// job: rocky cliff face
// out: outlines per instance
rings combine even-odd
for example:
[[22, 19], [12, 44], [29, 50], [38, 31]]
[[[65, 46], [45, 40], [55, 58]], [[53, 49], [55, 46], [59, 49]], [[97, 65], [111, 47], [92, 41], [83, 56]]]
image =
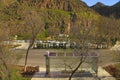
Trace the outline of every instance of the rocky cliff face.
[[49, 9], [54, 9], [68, 11], [79, 11], [84, 8], [88, 8], [88, 6], [83, 2], [79, 0], [17, 0], [22, 3], [28, 2], [30, 5], [34, 5], [34, 6], [46, 9], [46, 8]]
[[56, 9], [68, 11], [78, 11], [82, 8], [88, 6], [86, 4], [78, 0], [44, 0], [43, 4], [40, 6], [43, 8], [47, 8]]
[[[70, 26], [71, 21], [75, 21], [75, 20], [77, 16], [74, 14], [86, 11], [89, 12], [94, 11], [88, 7], [85, 3], [80, 0], [17, 0], [18, 2], [13, 3], [8, 6], [3, 10], [6, 15], [11, 17], [7, 17], [9, 18], [12, 17], [12, 19], [17, 19], [22, 20], [22, 19], [24, 20], [25, 15], [27, 15], [28, 10], [27, 7], [28, 7], [30, 7], [30, 11], [32, 9], [34, 12], [38, 14], [38, 16], [43, 17], [43, 20], [45, 24], [45, 29], [48, 29], [52, 27], [60, 28], [61, 30], [61, 32], [65, 32], [65, 30], [67, 34], [70, 30], [71, 24]], [[22, 7], [21, 6], [23, 7], [21, 8], [25, 8], [24, 9], [20, 9], [20, 10], [18, 9]], [[21, 14], [22, 12], [24, 13], [23, 15]], [[28, 6], [26, 7], [26, 4]], [[25, 11], [23, 10], [27, 10]], [[25, 13], [23, 12], [25, 12], [27, 13]]]
[[45, 25], [45, 29], [47, 29], [51, 27], [54, 27], [61, 28], [61, 32], [66, 32], [67, 34], [70, 30], [70, 23], [71, 19], [75, 19], [73, 13], [77, 13], [85, 11], [90, 11], [91, 9], [83, 2], [79, 0], [19, 0], [20, 3], [27, 3], [31, 6], [34, 6], [40, 9], [43, 15], [41, 16], [44, 16]]

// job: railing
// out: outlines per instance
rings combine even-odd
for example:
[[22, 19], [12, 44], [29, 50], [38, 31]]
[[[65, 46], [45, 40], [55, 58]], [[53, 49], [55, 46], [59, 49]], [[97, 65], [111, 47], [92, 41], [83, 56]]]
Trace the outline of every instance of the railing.
[[66, 57], [66, 56], [77, 57], [85, 56], [90, 57], [98, 57], [98, 54], [94, 52], [88, 53], [89, 54], [84, 54], [80, 53], [82, 54], [70, 53], [63, 53], [51, 52], [47, 51], [45, 55], [49, 57], [55, 57], [59, 56]]

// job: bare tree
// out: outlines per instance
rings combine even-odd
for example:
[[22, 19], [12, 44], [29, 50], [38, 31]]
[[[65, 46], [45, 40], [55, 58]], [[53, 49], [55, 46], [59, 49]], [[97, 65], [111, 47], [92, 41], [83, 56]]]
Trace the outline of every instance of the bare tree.
[[114, 45], [115, 41], [113, 41], [119, 37], [117, 36], [119, 31], [116, 30], [118, 30], [117, 26], [118, 24], [117, 25], [117, 20], [114, 18], [109, 18], [101, 17], [99, 20], [98, 27], [98, 31], [96, 32], [97, 34], [96, 35], [97, 43], [101, 44], [102, 42], [106, 42], [107, 46]]
[[4, 23], [4, 22], [1, 23], [0, 30], [0, 72], [1, 76], [0, 77], [2, 77], [2, 80], [7, 80], [5, 79], [10, 80], [11, 80], [11, 74], [9, 66], [8, 62], [9, 64], [11, 62], [12, 64], [12, 58], [10, 57], [14, 57], [13, 56], [10, 50], [10, 46], [4, 42], [9, 40], [9, 31], [8, 33], [9, 30], [5, 28], [7, 27], [3, 26], [4, 24], [1, 24]]
[[96, 21], [98, 17], [92, 13], [82, 12], [75, 15], [79, 16], [78, 17], [77, 21], [74, 23], [73, 24], [71, 28], [71, 33], [72, 41], [74, 41], [76, 43], [74, 51], [75, 54], [79, 56], [79, 62], [76, 67], [75, 70], [74, 68], [69, 78], [69, 80], [71, 80], [74, 74], [79, 68], [85, 60], [86, 60], [89, 48], [88, 49], [88, 44], [91, 40], [91, 36], [93, 29], [94, 31]]
[[[10, 39], [9, 41], [9, 36], [6, 35], [8, 34], [6, 34], [8, 30], [5, 28], [6, 32], [5, 31], [2, 33], [2, 31], [0, 32], [1, 34], [0, 35], [0, 40], [1, 38], [0, 43], [0, 77], [2, 77], [2, 80], [12, 80], [12, 76], [11, 78], [12, 74], [12, 70], [11, 65], [13, 66], [13, 64], [16, 64], [14, 63], [18, 61], [18, 57], [17, 54], [13, 54], [16, 53], [12, 50], [12, 46], [15, 46], [12, 44], [11, 43]], [[2, 29], [3, 30], [5, 29]], [[1, 28], [0, 29], [1, 30]], [[2, 36], [1, 35], [2, 34]]]
[[[10, 80], [11, 80], [11, 75], [10, 70], [7, 64], [8, 60], [10, 60], [10, 56], [9, 58], [10, 55], [8, 53], [10, 52], [7, 52], [4, 46], [0, 46], [0, 65], [1, 63], [0, 67], [1, 65], [0, 70], [2, 72], [0, 72], [3, 76], [2, 75], [2, 80], [4, 80], [7, 76], [7, 79]], [[6, 57], [7, 56], [9, 57]], [[5, 76], [6, 74], [6, 77]]]
[[[30, 43], [26, 52], [25, 61], [25, 66], [26, 68], [28, 56], [29, 51], [33, 45], [37, 36], [39, 33], [39, 32], [43, 30], [43, 25], [40, 15], [37, 15], [34, 11], [30, 11], [27, 16], [25, 21], [26, 21], [25, 25], [24, 29], [25, 27], [25, 32], [23, 33], [30, 34], [29, 39], [29, 43]], [[27, 32], [26, 33], [26, 31], [27, 31]], [[25, 70], [26, 70], [27, 69], [25, 69]]]

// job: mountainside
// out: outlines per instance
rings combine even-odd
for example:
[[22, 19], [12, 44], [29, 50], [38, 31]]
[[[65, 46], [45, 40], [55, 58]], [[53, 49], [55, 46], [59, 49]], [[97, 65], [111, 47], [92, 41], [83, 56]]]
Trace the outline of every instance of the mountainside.
[[[119, 17], [119, 5], [120, 3], [118, 3], [112, 6], [107, 6], [101, 3], [98, 3], [90, 8], [85, 3], [80, 0], [0, 0], [0, 22], [1, 26], [9, 31], [5, 31], [8, 35], [5, 36], [10, 36], [18, 35], [19, 39], [23, 39], [27, 40], [31, 38], [32, 34], [37, 32], [38, 29], [42, 30], [38, 33], [37, 38], [38, 39], [43, 39], [52, 37], [53, 39], [60, 34], [70, 34], [70, 31], [77, 32], [77, 27], [81, 27], [79, 28], [83, 30], [78, 31], [81, 33], [81, 37], [84, 38], [82, 35], [87, 35], [85, 32], [88, 31], [87, 33], [91, 33], [90, 34], [88, 38], [93, 38], [96, 40], [92, 42], [95, 43], [97, 42], [100, 43], [106, 41], [110, 41], [112, 38], [113, 42], [115, 42], [117, 37], [119, 36], [120, 32], [119, 24], [120, 22], [119, 20], [114, 18], [110, 18], [104, 17], [105, 16], [115, 15], [117, 16], [115, 17]], [[1, 32], [3, 29], [1, 27]], [[116, 32], [118, 32], [117, 34], [116, 36]], [[98, 14], [99, 12], [101, 15]], [[101, 16], [102, 15], [105, 15], [103, 16]], [[74, 34], [77, 35], [79, 34]]]
[[[85, 3], [80, 0], [20, 0], [14, 1], [16, 0], [9, 0], [13, 2], [10, 3], [6, 1], [8, 0], [5, 1], [1, 0], [0, 5], [0, 13], [1, 13], [0, 15], [1, 19], [5, 21], [5, 22], [8, 21], [12, 21], [16, 22], [17, 26], [19, 22], [19, 24], [21, 27], [25, 25], [23, 23], [27, 18], [27, 17], [29, 14], [32, 15], [36, 14], [38, 17], [41, 17], [44, 24], [44, 29], [46, 30], [46, 34], [48, 33], [47, 30], [49, 30], [51, 28], [55, 28], [57, 29], [58, 28], [62, 30], [58, 33], [64, 33], [62, 32], [68, 33], [70, 31], [70, 27], [71, 27], [70, 23], [77, 20], [77, 18], [82, 11], [83, 14], [83, 12], [96, 14], [93, 10], [86, 5], [86, 3]], [[12, 24], [14, 25], [13, 22]]]
[[45, 8], [50, 9], [55, 9], [67, 11], [79, 11], [84, 8], [88, 7], [85, 3], [79, 0], [17, 0], [21, 3], [25, 3], [26, 2], [33, 6], [40, 7], [38, 8], [47, 9]]
[[120, 18], [120, 12], [119, 14], [120, 8], [120, 2], [117, 3], [112, 6], [108, 6], [103, 4], [103, 3], [98, 2], [98, 3], [90, 7], [93, 9], [101, 15], [106, 16], [108, 17], [113, 16], [117, 18]]

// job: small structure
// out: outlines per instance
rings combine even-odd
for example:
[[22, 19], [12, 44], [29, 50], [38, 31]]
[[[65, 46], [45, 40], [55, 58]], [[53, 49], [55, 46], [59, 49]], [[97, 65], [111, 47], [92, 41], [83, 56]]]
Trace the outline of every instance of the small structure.
[[[68, 74], [64, 74], [68, 76], [69, 76], [72, 69], [74, 69], [77, 65], [80, 60], [81, 57], [83, 56], [85, 57], [86, 55], [86, 59], [85, 61], [81, 66], [78, 71], [80, 73], [85, 72], [89, 73], [88, 72], [92, 74], [92, 76], [96, 77], [98, 73], [98, 63], [97, 65], [98, 61], [98, 57], [97, 53], [93, 52], [88, 53], [90, 54], [85, 55], [78, 55], [74, 53], [60, 53], [46, 51], [48, 52], [45, 54], [46, 62], [46, 76], [48, 76], [55, 71], [59, 72], [60, 73], [56, 73], [54, 74], [59, 76], [63, 75], [63, 73], [69, 72]], [[79, 74], [77, 74], [77, 77], [79, 77]]]

